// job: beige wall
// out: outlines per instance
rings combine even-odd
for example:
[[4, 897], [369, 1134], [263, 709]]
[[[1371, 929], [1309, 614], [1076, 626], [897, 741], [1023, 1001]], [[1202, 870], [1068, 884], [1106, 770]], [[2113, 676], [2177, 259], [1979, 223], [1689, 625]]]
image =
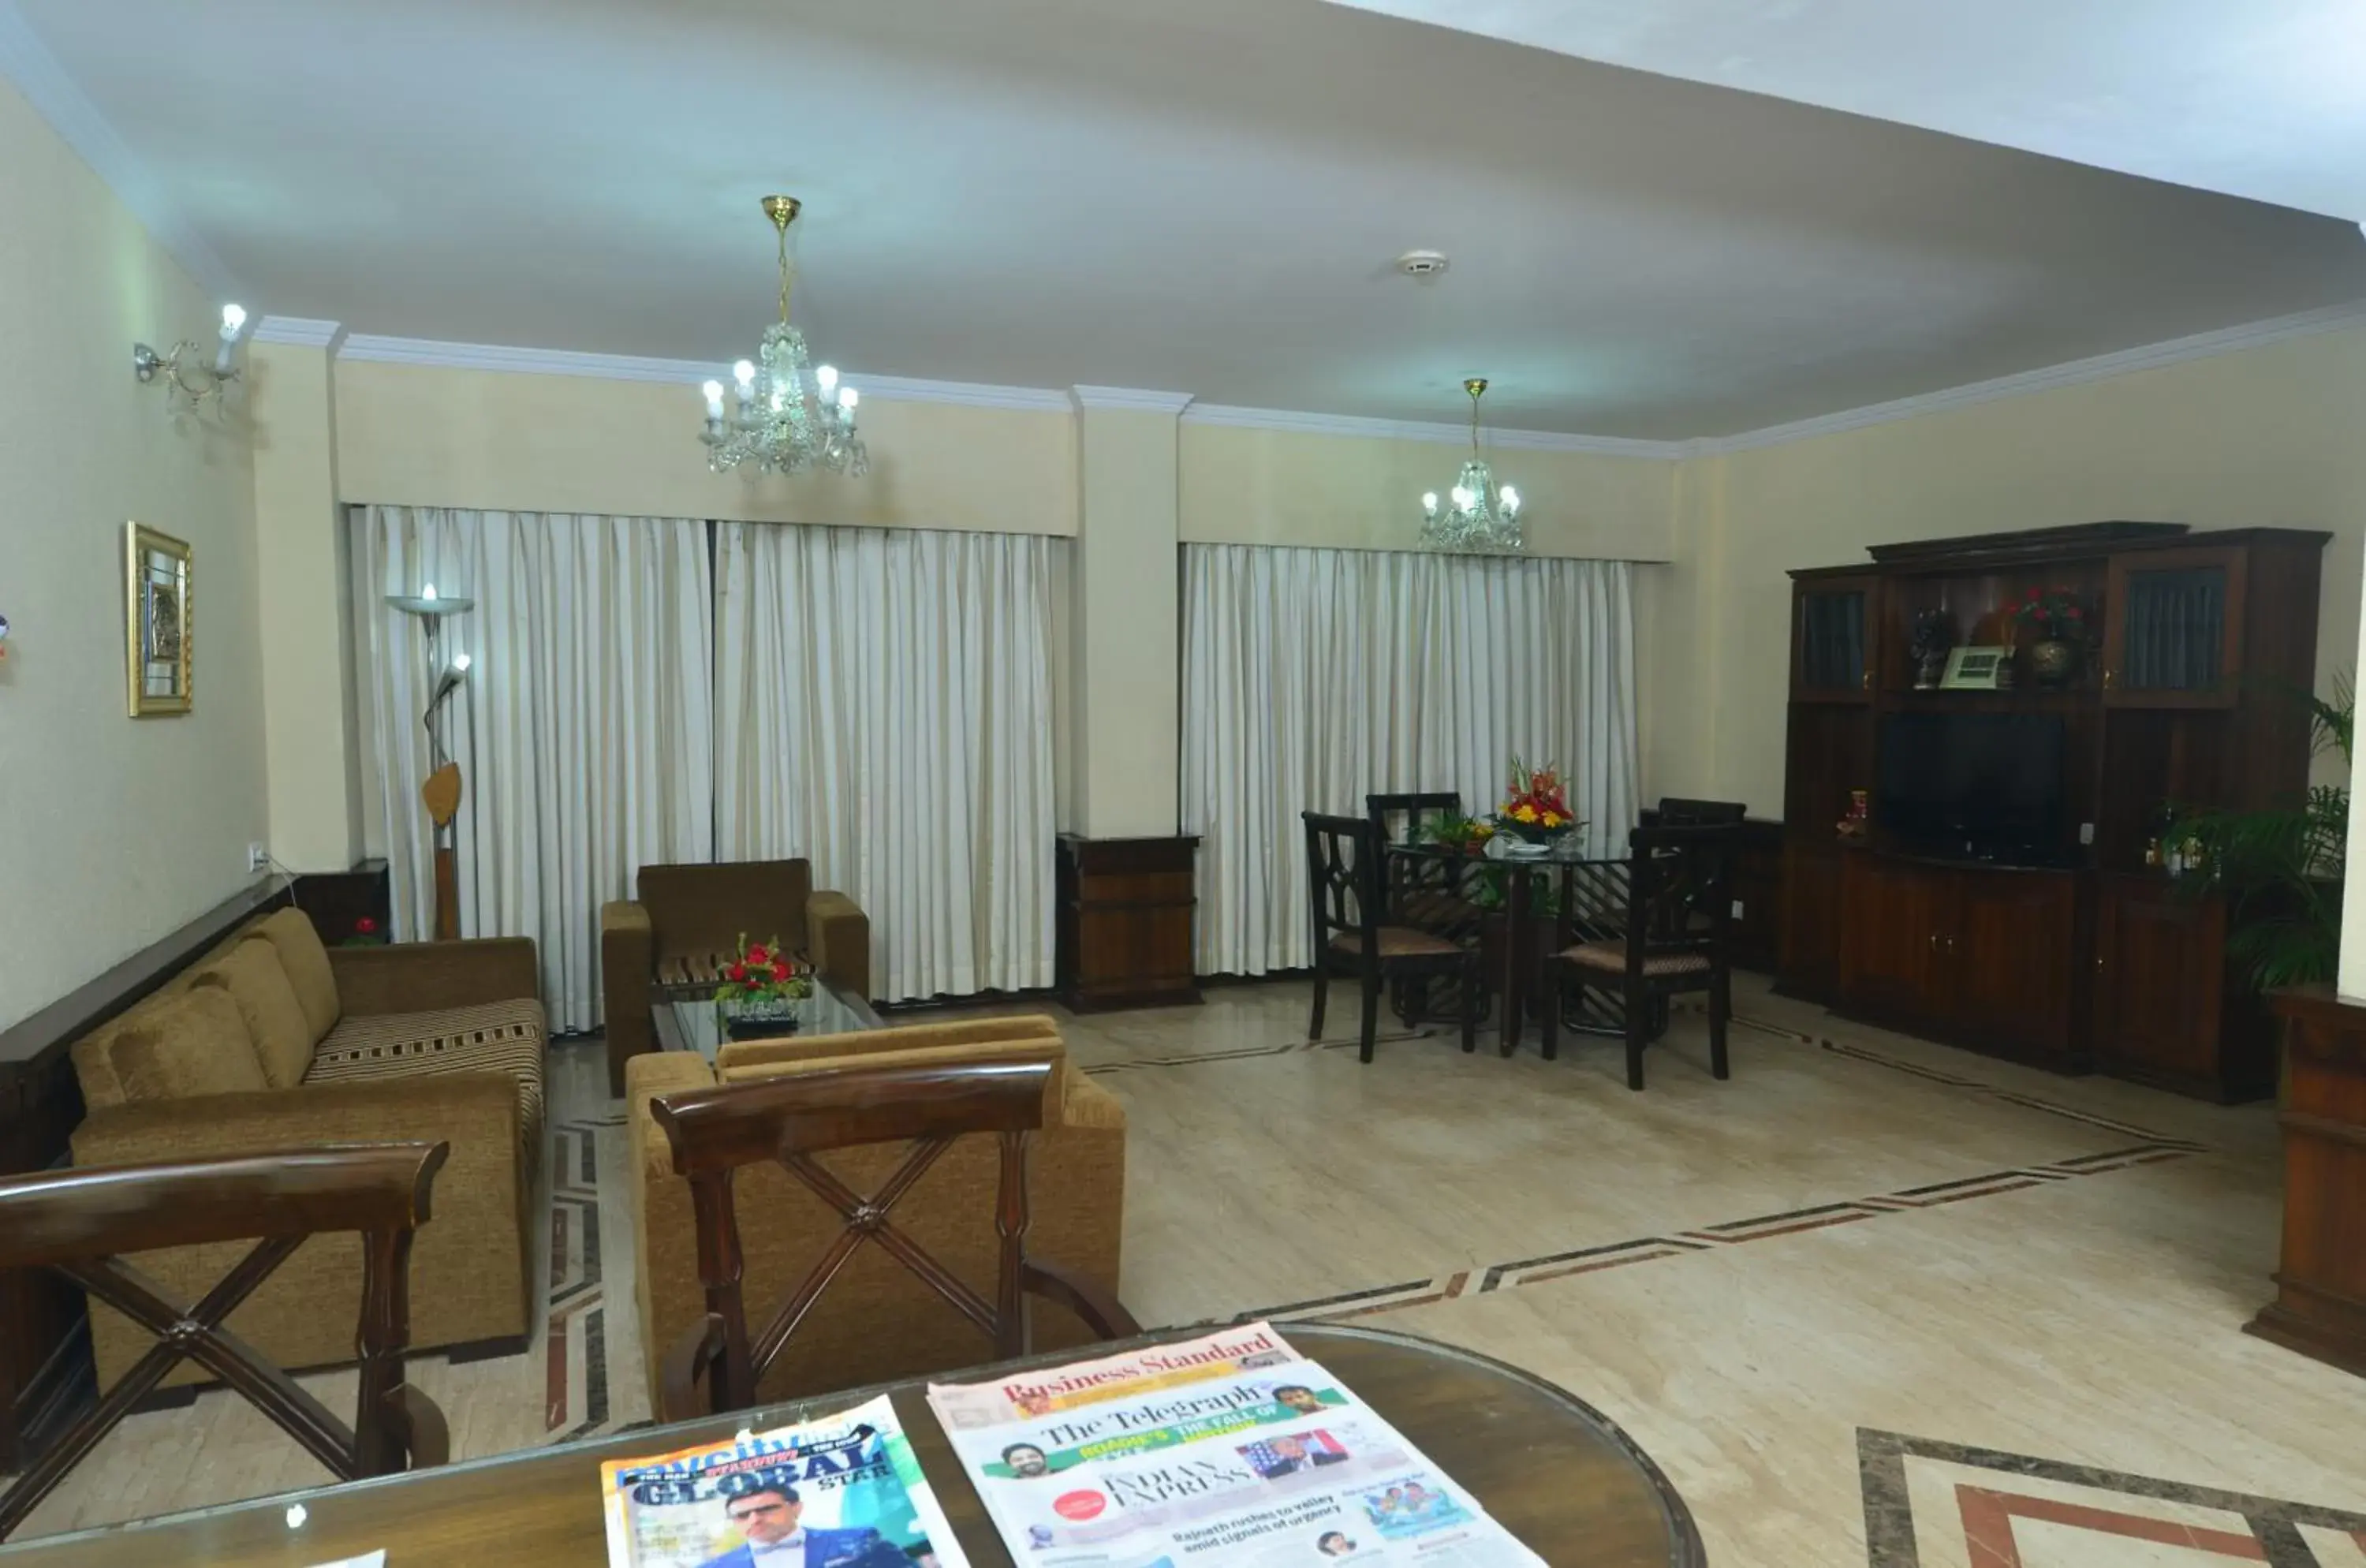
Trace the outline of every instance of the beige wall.
[[[167, 419], [163, 389], [135, 383], [128, 361], [135, 339], [164, 349], [185, 335], [210, 344], [219, 309], [163, 253], [127, 209], [8, 85], [0, 82], [0, 169], [6, 169], [8, 215], [0, 225], [0, 300], [8, 301], [12, 374], [0, 378], [0, 608], [15, 628], [0, 672], [0, 1026], [19, 1019], [246, 886], [245, 846], [267, 837], [252, 486], [245, 436]], [[134, 720], [126, 716], [123, 528], [133, 518], [191, 542], [195, 712], [184, 716]]]
[[[1191, 423], [1182, 424], [1178, 462], [1179, 534], [1186, 542], [1271, 544], [1381, 549], [1411, 548], [1419, 536], [1421, 494], [1448, 489], [1463, 451], [1453, 444], [1311, 434]], [[1672, 461], [1562, 451], [1504, 449], [1487, 454], [1499, 481], [1515, 483], [1527, 506], [1523, 527], [1532, 554], [1662, 560], [1670, 558], [1670, 514], [1678, 464]]]
[[1065, 806], [1076, 830], [1092, 839], [1167, 836], [1177, 831], [1180, 668], [1178, 637], [1177, 427], [1176, 412], [1087, 408], [1078, 412], [1080, 531], [1073, 571], [1068, 636], [1072, 660], [1065, 707], [1077, 730], [1070, 750], [1072, 779]]
[[1656, 645], [1684, 642], [1701, 649], [1701, 675], [1681, 680], [1666, 669], [1649, 704], [1663, 709], [1646, 791], [1741, 799], [1767, 816], [1780, 812], [1788, 631], [1788, 569], [1864, 561], [1867, 544], [2111, 519], [2180, 521], [2198, 527], [2272, 525], [2326, 529], [2337, 536], [2325, 554], [2319, 618], [2318, 686], [2358, 659], [2362, 536], [2366, 536], [2366, 330], [2324, 334], [1694, 463], [1684, 476], [1699, 504], [1684, 508], [1678, 576], [1691, 586], [1681, 615], [1664, 619]]
[[666, 516], [1068, 535], [1076, 531], [1074, 420], [1069, 413], [872, 400], [861, 411], [873, 471], [862, 480], [829, 475], [760, 478], [710, 472], [696, 437], [703, 412], [695, 387], [570, 376], [447, 368], [341, 359], [336, 374], [339, 485], [346, 502], [513, 511]]

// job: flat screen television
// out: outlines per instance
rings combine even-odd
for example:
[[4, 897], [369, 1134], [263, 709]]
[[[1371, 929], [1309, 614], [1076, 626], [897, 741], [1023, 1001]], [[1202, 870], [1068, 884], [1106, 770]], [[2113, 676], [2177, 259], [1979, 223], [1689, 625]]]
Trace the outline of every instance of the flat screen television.
[[1878, 731], [1876, 817], [1900, 846], [1936, 854], [2030, 864], [2059, 863], [2067, 852], [2064, 720], [2057, 715], [1917, 712], [1886, 716]]

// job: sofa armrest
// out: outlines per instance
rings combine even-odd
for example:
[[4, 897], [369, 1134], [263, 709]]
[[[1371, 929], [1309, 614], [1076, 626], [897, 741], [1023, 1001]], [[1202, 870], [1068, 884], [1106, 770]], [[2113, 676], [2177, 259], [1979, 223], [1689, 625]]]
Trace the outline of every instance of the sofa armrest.
[[833, 890], [817, 890], [808, 897], [806, 907], [807, 954], [818, 973], [843, 988], [867, 1000], [872, 996], [870, 919], [848, 895]]
[[656, 976], [655, 937], [650, 913], [644, 905], [628, 899], [606, 902], [601, 909], [601, 957], [603, 1013], [611, 1094], [621, 1095], [625, 1090], [625, 1066], [631, 1058], [656, 1049], [649, 992]]
[[343, 1010], [348, 1014], [369, 1015], [425, 1011], [521, 998], [540, 999], [538, 959], [533, 940], [525, 938], [491, 938], [328, 950]]

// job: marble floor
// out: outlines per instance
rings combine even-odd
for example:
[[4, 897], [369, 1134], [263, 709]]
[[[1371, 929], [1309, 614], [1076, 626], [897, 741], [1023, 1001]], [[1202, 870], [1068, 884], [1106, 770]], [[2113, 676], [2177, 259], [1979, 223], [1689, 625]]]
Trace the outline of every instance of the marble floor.
[[[1348, 1020], [1321, 1046], [1302, 1039], [1308, 988], [1298, 982], [1211, 988], [1206, 1007], [1061, 1019], [1073, 1054], [1124, 1102], [1130, 1121], [1124, 1298], [1145, 1323], [1346, 1317], [1464, 1344], [1559, 1382], [1619, 1423], [1658, 1461], [1691, 1505], [1717, 1564], [1985, 1568], [2256, 1562], [2366, 1567], [2366, 1383], [2237, 1332], [2268, 1294], [2279, 1206], [2271, 1110], [2218, 1108], [2105, 1079], [2066, 1079], [1835, 1020], [1739, 982], [1731, 1081], [1710, 1079], [1700, 1015], [1679, 1014], [1639, 1095], [1626, 1090], [1615, 1045], [1565, 1039], [1561, 1060], [1460, 1054], [1448, 1037], [1385, 1032], [1374, 1064], [1357, 1063]], [[423, 1358], [418, 1379], [451, 1415], [458, 1454], [491, 1452], [641, 1419], [621, 1203], [598, 1201], [622, 1143], [584, 1046], [557, 1052], [550, 1324], [526, 1356], [457, 1369]], [[208, 1393], [189, 1409], [135, 1417], [18, 1538], [319, 1480], [233, 1397]]]

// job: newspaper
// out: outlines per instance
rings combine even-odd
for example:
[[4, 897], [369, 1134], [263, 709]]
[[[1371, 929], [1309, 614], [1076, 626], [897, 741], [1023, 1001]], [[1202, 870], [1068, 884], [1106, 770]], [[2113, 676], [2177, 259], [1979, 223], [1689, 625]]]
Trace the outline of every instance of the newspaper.
[[[755, 1568], [759, 1562], [800, 1562], [806, 1568], [968, 1568], [952, 1530], [932, 1495], [887, 1396], [829, 1416], [671, 1453], [605, 1462], [602, 1473], [610, 1568]], [[780, 1556], [773, 1549], [802, 1546], [802, 1555]]]
[[930, 1385], [930, 1400], [1012, 1556], [1033, 1568], [1146, 1568], [1419, 1563], [1443, 1568], [1542, 1568], [1541, 1560], [1486, 1515], [1473, 1499], [1318, 1363], [1305, 1359], [1268, 1325], [1261, 1323], [1126, 1355], [1007, 1376], [990, 1384]]

